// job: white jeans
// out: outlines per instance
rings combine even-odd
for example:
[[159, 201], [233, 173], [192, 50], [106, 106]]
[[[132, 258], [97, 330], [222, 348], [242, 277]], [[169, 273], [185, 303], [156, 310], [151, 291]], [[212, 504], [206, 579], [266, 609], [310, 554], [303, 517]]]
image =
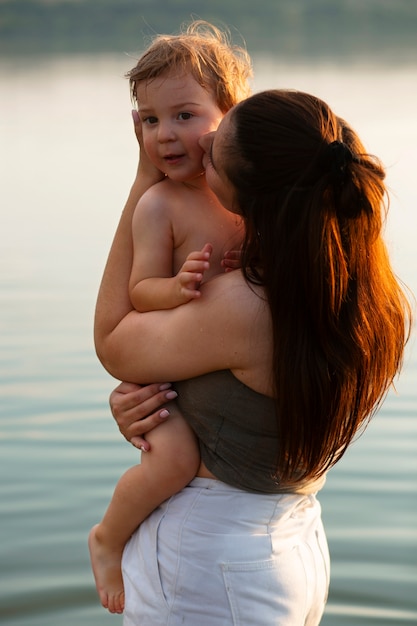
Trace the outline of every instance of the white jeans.
[[321, 518], [320, 506], [314, 495], [307, 496], [294, 494], [270, 495], [248, 493], [211, 479], [195, 478], [186, 488], [163, 504], [147, 518], [125, 548], [122, 565], [125, 589], [124, 626], [316, 626], [320, 621], [327, 597], [329, 581], [329, 556]]

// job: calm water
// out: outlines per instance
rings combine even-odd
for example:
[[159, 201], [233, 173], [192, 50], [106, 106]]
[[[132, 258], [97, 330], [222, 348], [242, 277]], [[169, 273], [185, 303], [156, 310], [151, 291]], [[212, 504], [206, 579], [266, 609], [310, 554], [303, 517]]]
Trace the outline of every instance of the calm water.
[[[121, 618], [109, 616], [97, 603], [85, 542], [90, 526], [99, 519], [123, 470], [138, 460], [135, 451], [122, 440], [110, 416], [106, 401], [114, 381], [103, 371], [93, 352], [92, 323], [95, 298], [111, 237], [134, 172], [136, 148], [131, 129], [128, 89], [122, 74], [134, 64], [133, 59], [96, 56], [0, 62], [0, 197], [0, 477], [1, 536], [0, 549], [0, 622], [6, 626], [100, 626], [121, 624]], [[411, 344], [402, 377], [372, 425], [330, 475], [321, 497], [332, 557], [332, 587], [323, 626], [417, 625], [417, 348]], [[369, 150], [379, 154], [387, 165], [392, 198], [387, 237], [397, 271], [417, 294], [417, 187], [417, 67], [393, 68], [381, 67], [285, 66], [268, 59], [255, 59], [255, 90], [277, 86], [295, 87], [315, 93], [325, 99], [360, 132]]]

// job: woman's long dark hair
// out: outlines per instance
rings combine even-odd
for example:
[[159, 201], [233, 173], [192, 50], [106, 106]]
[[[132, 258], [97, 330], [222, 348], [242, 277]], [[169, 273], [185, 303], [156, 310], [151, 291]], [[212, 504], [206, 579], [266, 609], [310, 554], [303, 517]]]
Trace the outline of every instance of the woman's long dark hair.
[[410, 327], [411, 311], [404, 293], [392, 270], [381, 233], [386, 209], [385, 173], [379, 161], [366, 154], [356, 134], [319, 99], [301, 92], [276, 90], [258, 93], [235, 107], [231, 120], [233, 131], [228, 145], [225, 172], [236, 189], [237, 201], [247, 227], [242, 254], [242, 267], [246, 280], [263, 284], [270, 307], [274, 336], [273, 367], [279, 436], [277, 459], [277, 478], [288, 483], [321, 475], [341, 457], [357, 432], [364, 427], [380, 404], [400, 368]]

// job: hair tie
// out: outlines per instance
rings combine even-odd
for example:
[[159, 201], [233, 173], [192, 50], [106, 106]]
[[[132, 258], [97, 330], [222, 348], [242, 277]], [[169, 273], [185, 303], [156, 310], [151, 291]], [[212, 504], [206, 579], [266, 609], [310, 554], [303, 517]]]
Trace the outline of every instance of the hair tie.
[[341, 184], [344, 182], [346, 173], [347, 166], [356, 160], [354, 155], [348, 145], [343, 142], [336, 140], [327, 145], [326, 154], [330, 168], [329, 169], [331, 175], [336, 183]]
[[328, 171], [333, 189], [334, 207], [337, 214], [345, 218], [350, 219], [358, 217], [364, 210], [368, 212], [369, 203], [359, 187], [354, 183], [347, 197], [344, 193], [344, 186], [347, 180], [347, 175], [350, 174], [350, 179], [353, 180], [349, 167], [353, 163], [360, 163], [360, 158], [355, 154], [352, 151], [346, 143], [337, 140], [328, 144], [325, 152]]

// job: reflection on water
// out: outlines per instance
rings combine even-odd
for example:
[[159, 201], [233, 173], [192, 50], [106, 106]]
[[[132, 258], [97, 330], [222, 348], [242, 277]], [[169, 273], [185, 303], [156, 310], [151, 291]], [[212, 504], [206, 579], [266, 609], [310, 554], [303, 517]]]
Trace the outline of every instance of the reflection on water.
[[[99, 56], [32, 61], [25, 65], [4, 60], [0, 65], [0, 125], [2, 189], [0, 216], [0, 390], [1, 526], [0, 569], [3, 581], [0, 590], [0, 621], [7, 626], [92, 625], [121, 624], [121, 618], [108, 615], [98, 606], [85, 544], [88, 529], [100, 517], [123, 470], [138, 460], [135, 451], [121, 439], [107, 409], [107, 398], [113, 382], [97, 362], [92, 345], [92, 319], [96, 292], [107, 251], [135, 166], [136, 148], [131, 131], [128, 90], [123, 74], [130, 67], [132, 59]], [[417, 623], [417, 488], [416, 351], [410, 346], [403, 376], [374, 422], [330, 475], [321, 497], [332, 557], [332, 587], [323, 626], [399, 625]], [[273, 60], [255, 60], [255, 89], [279, 86], [297, 87], [323, 97], [359, 130], [367, 146], [386, 162], [393, 195], [387, 235], [397, 271], [417, 294], [417, 261], [413, 247], [417, 235], [415, 173], [417, 158], [417, 68], [396, 69], [286, 66]]]

